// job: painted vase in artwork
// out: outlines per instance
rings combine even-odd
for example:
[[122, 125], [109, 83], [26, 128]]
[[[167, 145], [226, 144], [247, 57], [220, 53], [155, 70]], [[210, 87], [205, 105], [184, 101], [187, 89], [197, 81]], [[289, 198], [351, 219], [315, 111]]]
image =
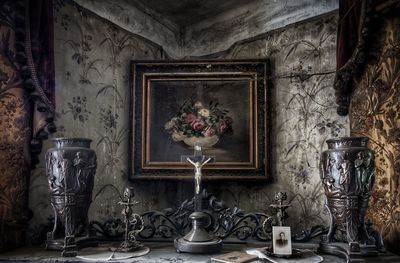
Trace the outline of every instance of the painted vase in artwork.
[[193, 147], [196, 145], [198, 145], [204, 148], [209, 148], [215, 145], [219, 141], [219, 137], [216, 135], [209, 137], [187, 137], [183, 139], [183, 142], [188, 146]]
[[328, 233], [325, 240], [327, 243], [334, 242], [343, 242], [354, 245], [355, 251], [359, 245], [374, 245], [380, 242], [377, 236], [372, 236], [370, 229], [368, 229], [365, 223], [365, 215], [368, 207], [368, 203], [375, 180], [375, 166], [374, 153], [367, 146], [368, 138], [364, 137], [347, 137], [327, 140], [328, 149], [322, 153], [320, 165], [320, 173], [326, 197], [326, 203], [330, 216], [331, 220]]
[[[62, 250], [62, 256], [75, 256], [77, 253], [77, 247], [92, 246], [97, 245], [97, 240], [95, 234], [89, 229], [88, 212], [91, 202], [94, 179], [96, 171], [96, 154], [90, 147], [91, 140], [83, 138], [58, 138], [53, 140], [55, 147], [48, 150], [46, 156], [46, 168], [51, 198], [51, 203], [54, 213], [54, 226], [53, 231], [48, 233], [46, 244], [46, 249]], [[78, 237], [77, 234], [79, 227], [83, 227], [85, 233]]]

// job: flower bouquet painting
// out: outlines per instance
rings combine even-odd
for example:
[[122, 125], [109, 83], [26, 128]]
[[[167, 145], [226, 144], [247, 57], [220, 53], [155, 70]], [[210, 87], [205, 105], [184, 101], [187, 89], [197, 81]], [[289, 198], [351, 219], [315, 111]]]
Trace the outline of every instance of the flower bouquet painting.
[[205, 148], [213, 147], [224, 136], [225, 136], [233, 133], [232, 125], [233, 121], [229, 114], [229, 110], [221, 107], [218, 102], [210, 101], [206, 106], [200, 101], [195, 101], [191, 99], [188, 99], [180, 106], [178, 111], [164, 126], [165, 130], [169, 132], [172, 140], [175, 142], [183, 141], [187, 146], [193, 147], [196, 143]]
[[186, 179], [192, 176], [192, 167], [186, 162], [182, 162], [182, 156], [193, 155], [195, 145], [201, 145], [204, 155], [215, 157], [215, 162], [209, 164], [205, 168], [208, 176], [214, 180], [221, 178], [232, 178], [256, 180], [263, 180], [267, 178], [269, 129], [266, 128], [269, 111], [267, 79], [269, 66], [264, 60], [238, 61], [188, 61], [137, 61], [132, 63], [130, 146], [131, 174], [133, 179]]

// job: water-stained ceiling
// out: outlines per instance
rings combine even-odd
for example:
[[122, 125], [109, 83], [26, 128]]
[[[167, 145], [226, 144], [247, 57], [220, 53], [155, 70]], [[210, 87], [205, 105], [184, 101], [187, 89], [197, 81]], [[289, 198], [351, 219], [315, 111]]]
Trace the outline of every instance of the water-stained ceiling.
[[222, 51], [227, 49], [239, 41], [251, 38], [279, 28], [337, 10], [338, 6], [338, 0], [298, 0], [294, 1], [288, 0], [72, 0], [78, 5], [93, 12], [99, 16], [124, 29], [160, 45], [170, 57], [179, 58], [190, 56], [202, 56]]
[[243, 5], [247, 5], [253, 2], [261, 1], [263, 0], [131, 0], [134, 2], [138, 2], [164, 16], [181, 27], [198, 23], [208, 18], [214, 17], [228, 11], [239, 7]]

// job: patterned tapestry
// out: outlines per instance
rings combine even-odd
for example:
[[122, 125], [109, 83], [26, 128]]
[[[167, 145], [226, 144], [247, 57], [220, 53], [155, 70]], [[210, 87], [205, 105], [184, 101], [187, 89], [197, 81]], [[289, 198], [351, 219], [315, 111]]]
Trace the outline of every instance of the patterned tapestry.
[[[219, 199], [223, 200], [227, 206], [238, 206], [246, 211], [275, 212], [269, 206], [274, 200], [275, 191], [286, 191], [293, 206], [289, 210], [289, 222], [297, 231], [318, 224], [327, 224], [328, 215], [324, 210], [324, 197], [318, 170], [320, 152], [326, 149], [326, 139], [349, 134], [348, 118], [337, 116], [336, 111], [333, 84], [335, 69], [335, 56], [337, 21], [337, 13], [319, 18], [271, 32], [256, 39], [244, 41], [222, 54], [218, 53], [220, 59], [245, 59], [270, 57], [273, 61], [272, 120], [272, 164], [272, 182], [261, 184], [233, 182], [215, 183], [205, 182], [204, 186]], [[98, 166], [93, 193], [93, 200], [89, 213], [89, 220], [101, 222], [121, 218], [121, 208], [117, 203], [126, 185], [133, 185], [136, 200], [140, 202], [136, 208], [138, 212], [176, 208], [185, 200], [193, 196], [193, 182], [156, 181], [128, 182], [128, 131], [130, 123], [129, 116], [129, 60], [163, 58], [162, 48], [146, 40], [119, 28], [83, 9], [78, 8], [66, 1], [55, 14], [56, 99], [57, 103], [56, 120], [58, 131], [54, 136], [87, 137], [93, 140], [91, 148], [95, 150], [98, 158]], [[32, 173], [30, 191], [30, 206], [34, 214], [31, 224], [32, 239], [39, 237], [44, 224], [52, 217], [43, 157], [41, 162]], [[44, 151], [53, 145], [47, 140]]]
[[37, 162], [37, 155], [41, 152], [42, 139], [47, 137], [49, 133], [54, 132], [53, 116], [54, 110], [54, 69], [52, 43], [53, 44], [52, 1], [40, 0], [25, 1], [21, 0], [6, 0], [1, 2], [0, 11], [0, 162], [0, 250], [11, 248], [22, 245], [25, 240], [25, 231], [30, 214], [28, 208], [28, 190], [30, 170]]
[[30, 166], [30, 154], [31, 122], [29, 115], [31, 105], [24, 89], [24, 84], [23, 79], [20, 73], [21, 66], [20, 61], [17, 57], [21, 49], [20, 45], [18, 50], [17, 39], [15, 33], [17, 29], [17, 21], [16, 16], [21, 14], [18, 8], [18, 1], [3, 1], [0, 11], [0, 127], [0, 250], [20, 245], [25, 240], [25, 234], [24, 229], [26, 225], [28, 217], [27, 210], [27, 195]]
[[351, 134], [357, 136], [367, 136], [370, 141], [370, 146], [376, 153], [376, 181], [370, 201], [370, 207], [367, 214], [368, 218], [378, 229], [383, 235], [386, 247], [393, 251], [400, 252], [400, 130], [400, 26], [400, 18], [396, 18], [388, 19], [376, 26], [370, 41], [375, 44], [369, 50], [368, 62], [361, 76], [355, 84], [356, 88], [352, 96], [350, 116], [351, 124]]

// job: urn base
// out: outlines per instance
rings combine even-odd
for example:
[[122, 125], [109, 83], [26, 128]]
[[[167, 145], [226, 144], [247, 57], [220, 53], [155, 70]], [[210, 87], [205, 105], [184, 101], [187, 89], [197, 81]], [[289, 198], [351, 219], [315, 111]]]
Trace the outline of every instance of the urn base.
[[356, 242], [345, 243], [341, 242], [321, 242], [317, 252], [334, 255], [345, 259], [347, 263], [364, 263], [366, 262], [364, 258], [365, 257], [378, 256], [379, 254], [377, 247], [374, 245], [361, 245]]
[[88, 236], [80, 237], [68, 236], [64, 238], [51, 239], [53, 238], [49, 237], [48, 237], [46, 241], [46, 250], [51, 250], [62, 251], [62, 256], [65, 257], [75, 257], [77, 254], [77, 250], [80, 249], [88, 247], [95, 247], [99, 245], [98, 238], [95, 236]]

